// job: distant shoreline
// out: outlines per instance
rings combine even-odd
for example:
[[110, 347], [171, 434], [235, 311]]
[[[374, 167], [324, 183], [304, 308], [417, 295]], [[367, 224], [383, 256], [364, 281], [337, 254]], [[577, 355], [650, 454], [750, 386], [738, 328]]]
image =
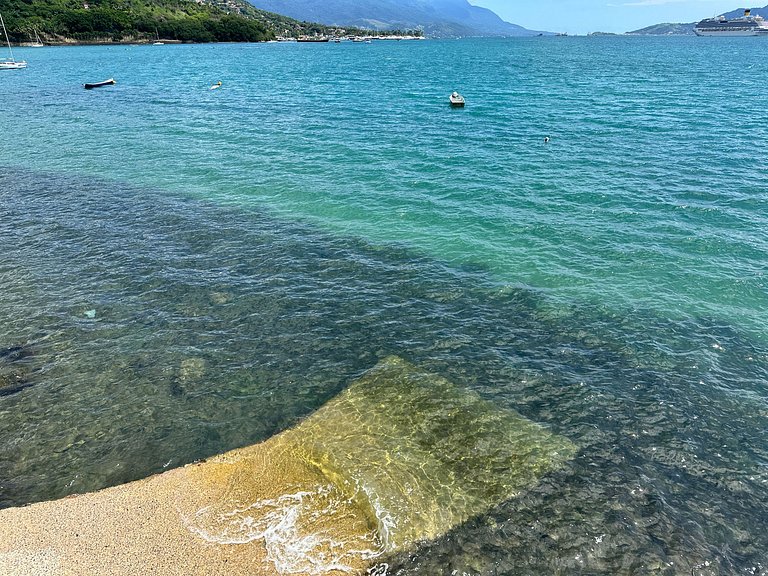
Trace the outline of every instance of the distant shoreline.
[[[150, 39], [113, 41], [107, 40], [82, 41], [71, 39], [53, 42], [48, 41], [44, 42], [45, 47], [88, 46], [114, 46], [124, 45], [151, 46], [158, 42], [163, 44], [186, 45], [232, 44], [267, 43], [304, 43], [294, 38], [288, 39], [277, 39], [253, 41], [216, 41], [206, 42], [184, 41], [173, 39], [166, 39], [154, 40]], [[399, 41], [426, 40], [426, 37], [410, 36], [372, 36], [364, 38], [379, 41]], [[34, 47], [31, 42], [11, 43], [12, 47], [23, 48]], [[336, 38], [325, 41], [307, 43], [336, 43]], [[345, 38], [338, 41], [343, 42], [360, 42], [360, 40], [353, 40]]]
[[[43, 42], [45, 47], [88, 46], [132, 45], [153, 45], [155, 41], [151, 40], [111, 41], [104, 40], [94, 41], [81, 41], [73, 40], [71, 41], [59, 41], [53, 42], [47, 41]], [[162, 40], [158, 41], [167, 44], [202, 44], [249, 43], [247, 42], [185, 42], [178, 40]], [[25, 48], [35, 47], [29, 42], [14, 43], [11, 43], [12, 47]], [[266, 41], [258, 41], [261, 42], [268, 42]]]

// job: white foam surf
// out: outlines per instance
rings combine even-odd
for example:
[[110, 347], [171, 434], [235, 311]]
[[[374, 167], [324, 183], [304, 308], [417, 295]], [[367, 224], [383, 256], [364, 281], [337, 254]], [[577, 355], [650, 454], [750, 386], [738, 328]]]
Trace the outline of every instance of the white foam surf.
[[188, 528], [209, 542], [227, 545], [247, 544], [256, 541], [262, 542], [266, 550], [266, 558], [274, 567], [278, 574], [309, 574], [318, 576], [336, 571], [350, 573], [354, 571], [353, 565], [363, 560], [372, 560], [383, 552], [377, 533], [373, 529], [361, 535], [353, 535], [342, 541], [333, 525], [351, 504], [333, 485], [319, 485], [313, 490], [305, 490], [282, 495], [275, 499], [266, 499], [255, 502], [247, 506], [228, 509], [221, 505], [208, 506], [196, 512], [193, 517], [187, 519]]

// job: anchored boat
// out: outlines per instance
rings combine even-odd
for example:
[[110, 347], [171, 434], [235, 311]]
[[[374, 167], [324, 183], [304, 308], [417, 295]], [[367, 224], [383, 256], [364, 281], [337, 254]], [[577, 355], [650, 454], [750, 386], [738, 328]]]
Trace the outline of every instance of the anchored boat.
[[17, 61], [14, 59], [12, 49], [4, 22], [0, 13], [0, 24], [2, 25], [3, 31], [9, 51], [10, 57], [4, 60], [0, 61], [0, 70], [5, 69], [22, 69], [27, 67], [26, 61]]
[[110, 79], [99, 82], [93, 83], [86, 83], [83, 85], [85, 89], [91, 89], [105, 86], [109, 85], [113, 85], [116, 83], [114, 79], [110, 78]]
[[308, 36], [304, 35], [298, 37], [296, 41], [304, 43], [326, 43], [330, 41], [330, 38], [326, 36]]
[[454, 91], [449, 97], [450, 105], [453, 107], [465, 107], [465, 101], [464, 97], [457, 92]]
[[27, 45], [30, 47], [44, 47], [44, 45], [37, 31], [37, 29], [34, 30], [35, 34], [35, 41]]

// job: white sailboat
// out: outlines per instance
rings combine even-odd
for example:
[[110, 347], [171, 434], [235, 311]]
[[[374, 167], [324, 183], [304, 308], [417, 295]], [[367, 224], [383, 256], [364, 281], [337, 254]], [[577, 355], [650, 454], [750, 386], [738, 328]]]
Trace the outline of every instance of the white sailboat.
[[1, 14], [0, 15], [0, 23], [2, 26], [4, 34], [10, 55], [10, 58], [4, 60], [0, 60], [0, 70], [7, 69], [20, 69], [28, 67], [26, 61], [16, 61], [14, 58], [6, 28]]
[[42, 42], [36, 29], [35, 30], [35, 40], [34, 42], [29, 44], [29, 47], [43, 47], [44, 45]]

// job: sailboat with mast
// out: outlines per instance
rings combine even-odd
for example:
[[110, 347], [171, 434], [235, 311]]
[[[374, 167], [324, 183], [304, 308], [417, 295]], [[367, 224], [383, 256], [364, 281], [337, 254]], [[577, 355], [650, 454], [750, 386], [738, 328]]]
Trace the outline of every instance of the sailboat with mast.
[[35, 40], [34, 42], [29, 44], [28, 46], [31, 47], [44, 47], [44, 44], [43, 44], [37, 31], [37, 29], [34, 29], [35, 35]]
[[27, 67], [26, 61], [17, 61], [14, 59], [12, 49], [4, 22], [0, 13], [0, 24], [2, 25], [3, 31], [5, 37], [9, 52], [10, 58], [4, 60], [0, 60], [0, 70], [7, 69], [22, 69]]

